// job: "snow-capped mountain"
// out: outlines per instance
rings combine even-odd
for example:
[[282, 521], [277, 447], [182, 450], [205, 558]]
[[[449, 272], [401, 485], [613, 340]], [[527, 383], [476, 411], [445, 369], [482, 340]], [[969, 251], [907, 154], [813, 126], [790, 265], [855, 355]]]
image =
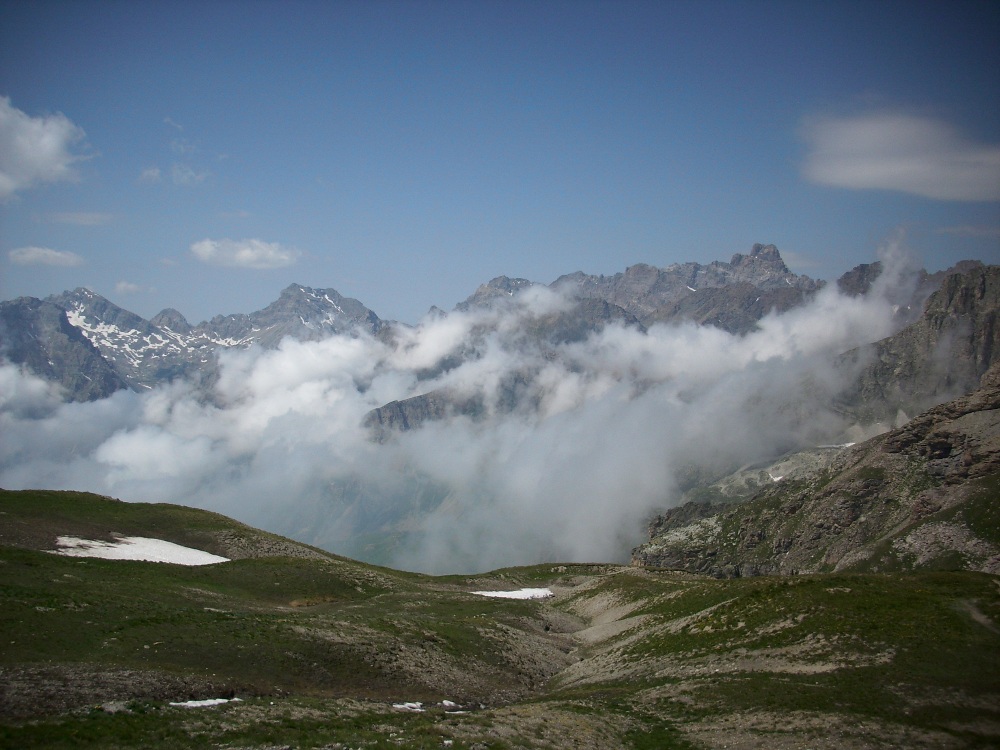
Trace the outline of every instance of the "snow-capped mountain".
[[[312, 340], [335, 334], [349, 334], [359, 330], [375, 335], [385, 326], [376, 314], [354, 299], [344, 297], [332, 289], [314, 289], [292, 284], [283, 291], [277, 301], [255, 313], [218, 316], [194, 326], [190, 325], [178, 311], [167, 308], [149, 321], [114, 304], [94, 292], [83, 288], [50, 297], [45, 301], [64, 310], [68, 323], [91, 343], [127, 386], [136, 390], [147, 389], [180, 377], [198, 380], [213, 376], [218, 351], [255, 345], [273, 349], [285, 336], [301, 340]], [[75, 400], [88, 400], [91, 395], [75, 394]]]

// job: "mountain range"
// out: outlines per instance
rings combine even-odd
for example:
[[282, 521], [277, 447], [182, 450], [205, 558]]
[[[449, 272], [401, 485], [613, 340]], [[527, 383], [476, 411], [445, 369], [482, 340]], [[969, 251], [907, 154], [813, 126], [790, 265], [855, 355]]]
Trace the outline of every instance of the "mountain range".
[[[289, 285], [274, 303], [255, 313], [219, 316], [193, 326], [176, 310], [166, 309], [148, 321], [83, 288], [40, 300], [27, 297], [0, 303], [0, 350], [3, 360], [58, 386], [65, 402], [93, 403], [121, 391], [145, 392], [179, 380], [193, 384], [198, 398], [210, 403], [222, 398], [216, 388], [227, 352], [274, 352], [289, 342], [373, 341], [380, 347], [374, 371], [352, 375], [352, 406], [337, 412], [363, 429], [373, 443], [389, 443], [433, 425], [499, 425], [529, 434], [553, 414], [563, 423], [587, 388], [601, 395], [616, 382], [628, 384], [623, 403], [639, 403], [646, 392], [677, 378], [669, 370], [643, 369], [651, 354], [692, 341], [696, 331], [719, 331], [730, 357], [763, 326], [781, 333], [785, 321], [831, 291], [824, 282], [791, 273], [773, 245], [757, 245], [727, 262], [675, 264], [661, 269], [639, 264], [612, 276], [569, 274], [548, 285], [501, 276], [485, 283], [450, 312], [433, 309], [417, 328], [385, 320], [359, 302], [332, 290]], [[727, 450], [725, 423], [703, 451], [694, 437], [673, 457], [654, 443], [670, 433], [671, 425], [653, 428], [645, 438], [623, 432], [629, 451], [616, 453], [598, 428], [593, 457], [622, 454], [619, 464], [647, 469], [626, 454], [647, 451], [653, 460], [673, 459], [667, 477], [635, 504], [662, 510], [676, 504], [674, 492], [701, 505], [670, 511], [652, 526], [665, 531], [715, 510], [704, 502], [748, 500], [760, 489], [776, 490], [746, 465], [788, 454], [774, 474], [801, 479], [840, 458], [843, 448], [817, 447], [815, 438], [853, 426], [867, 437], [900, 425], [934, 406], [976, 390], [1000, 351], [1000, 268], [971, 261], [937, 274], [877, 262], [852, 269], [835, 283], [840, 299], [864, 300], [873, 293], [893, 304], [888, 337], [867, 340], [863, 329], [851, 338], [865, 343], [841, 352], [820, 370], [790, 371], [776, 360], [760, 384], [731, 385], [751, 390], [729, 408], [747, 412], [767, 440], [748, 437]], [[322, 445], [310, 474], [287, 478], [307, 485], [305, 504], [266, 505], [253, 520], [305, 541], [376, 562], [394, 561], [387, 552], [428, 533], [429, 521], [452, 523], [491, 505], [479, 499], [493, 488], [445, 472], [421, 454], [425, 469], [409, 465], [419, 444], [411, 442], [392, 482], [383, 471], [325, 470]], [[661, 397], [681, 409], [689, 402], [725, 421], [726, 411], [714, 412], [711, 382], [692, 381]], [[650, 346], [649, 353], [616, 364], [589, 346], [624, 346]], [[219, 443], [224, 459], [193, 459], [201, 467], [236, 455], [236, 471], [252, 475], [259, 462]], [[390, 383], [405, 377], [404, 398], [373, 384], [386, 366], [391, 369]], [[204, 475], [202, 503], [210, 508], [223, 475]], [[535, 475], [558, 492], [574, 477], [553, 470]], [[765, 570], [741, 553], [739, 558], [711, 571]], [[168, 439], [187, 443], [194, 458], [200, 446], [183, 429]], [[667, 558], [638, 551], [632, 559], [666, 565]], [[23, 451], [8, 461], [27, 464], [35, 456]], [[521, 491], [518, 476], [502, 492]], [[140, 481], [150, 475], [144, 464], [136, 464]], [[719, 356], [693, 349], [689, 357]], [[595, 491], [593, 508], [607, 506]], [[66, 447], [74, 462], [80, 448]], [[775, 376], [788, 382], [775, 390]], [[441, 332], [454, 337], [442, 345]], [[801, 432], [784, 437], [781, 429]]]
[[[335, 289], [317, 289], [295, 284], [285, 288], [275, 302], [254, 313], [220, 315], [192, 326], [179, 311], [168, 308], [147, 320], [82, 287], [43, 299], [21, 298], [0, 303], [0, 357], [62, 387], [66, 400], [86, 401], [104, 398], [120, 389], [144, 391], [177, 379], [211, 383], [217, 373], [219, 352], [256, 346], [271, 350], [286, 338], [310, 342], [334, 335], [373, 335], [391, 343], [402, 324], [383, 320], [357, 300], [341, 296]], [[815, 294], [825, 283], [789, 271], [775, 246], [755, 244], [748, 254], [736, 253], [729, 262], [675, 264], [661, 269], [640, 263], [612, 276], [595, 276], [579, 272], [562, 276], [547, 287], [573, 301], [570, 306], [521, 322], [521, 334], [550, 347], [579, 340], [614, 323], [643, 330], [650, 325], [686, 322], [714, 326], [734, 334], [746, 334], [766, 315], [794, 309]], [[454, 311], [501, 310], [520, 294], [543, 284], [500, 276], [483, 285], [456, 306]], [[936, 274], [916, 272], [900, 286], [900, 326], [917, 318], [927, 297], [949, 274], [982, 266], [973, 260]], [[416, 425], [435, 413], [444, 414], [442, 393], [408, 403], [389, 403], [385, 412], [372, 413], [369, 421], [378, 427]], [[856, 267], [836, 282], [844, 293], [864, 295], [882, 270], [879, 262]], [[474, 412], [476, 403], [467, 400], [459, 409]], [[861, 397], [870, 397], [871, 385], [862, 385]], [[444, 359], [431, 374], [449, 368]]]
[[[294, 284], [283, 290], [278, 300], [262, 310], [248, 314], [221, 315], [192, 326], [179, 311], [167, 308], [148, 320], [119, 307], [94, 292], [80, 288], [40, 300], [28, 297], [0, 303], [0, 353], [9, 362], [24, 365], [36, 375], [59, 383], [70, 400], [82, 401], [103, 398], [120, 389], [144, 390], [182, 377], [197, 380], [212, 376], [219, 351], [257, 346], [271, 349], [287, 337], [306, 342], [332, 335], [364, 334], [390, 336], [393, 326], [355, 299], [345, 298], [333, 289], [317, 289]], [[745, 332], [772, 309], [783, 310], [798, 304], [822, 284], [790, 272], [773, 245], [755, 245], [748, 255], [735, 254], [731, 262], [677, 264], [661, 269], [639, 264], [609, 278], [578, 273], [558, 278], [551, 286], [577, 299], [574, 309], [536, 321], [536, 335], [556, 343], [580, 339], [611, 321], [643, 326], [658, 322], [686, 320], [713, 324], [732, 331]], [[538, 283], [500, 276], [477, 289], [468, 299], [455, 305], [457, 312], [494, 307]]]

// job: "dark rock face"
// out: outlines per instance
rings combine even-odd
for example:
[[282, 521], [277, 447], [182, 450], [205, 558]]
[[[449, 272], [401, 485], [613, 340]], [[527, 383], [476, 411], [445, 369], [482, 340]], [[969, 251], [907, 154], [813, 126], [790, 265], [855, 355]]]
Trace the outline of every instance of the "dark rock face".
[[77, 328], [71, 325], [64, 310], [55, 304], [32, 298], [20, 298], [12, 301], [0, 303], [0, 357], [11, 363], [21, 365], [37, 376], [59, 384], [70, 401], [89, 401], [102, 399], [127, 386], [96, 348]]
[[872, 285], [882, 272], [882, 265], [880, 261], [869, 264], [860, 264], [842, 275], [837, 282], [838, 289], [843, 294], [854, 297], [867, 295]]
[[725, 287], [709, 288], [682, 297], [673, 304], [650, 314], [651, 322], [689, 321], [701, 325], [712, 325], [732, 333], [745, 333], [753, 330], [759, 321], [771, 312], [783, 312], [803, 304], [806, 296], [803, 290], [787, 286], [766, 290], [762, 290], [748, 282], [736, 282]]
[[436, 421], [460, 414], [474, 418], [479, 416], [484, 410], [484, 404], [481, 396], [467, 396], [441, 390], [435, 391], [398, 401], [391, 402], [369, 412], [364, 421], [364, 426], [369, 429], [378, 440], [385, 440], [393, 432], [400, 432], [410, 430], [430, 421]]
[[859, 374], [840, 397], [842, 407], [866, 422], [892, 421], [900, 410], [908, 414], [916, 413], [957, 395], [972, 391], [1000, 353], [1000, 266], [979, 266], [963, 274], [953, 274], [944, 279], [940, 289], [929, 297], [922, 317], [893, 336], [845, 355], [841, 363], [842, 368], [856, 368]]
[[855, 570], [886, 570], [954, 567], [1000, 573], [1000, 546], [995, 523], [1000, 506], [1000, 363], [983, 378], [983, 386], [975, 392], [929, 410], [903, 427], [844, 450], [828, 470], [802, 481], [777, 483], [742, 505], [726, 506], [692, 503], [659, 516], [650, 526], [650, 542], [633, 550], [633, 564], [683, 569], [722, 577]]

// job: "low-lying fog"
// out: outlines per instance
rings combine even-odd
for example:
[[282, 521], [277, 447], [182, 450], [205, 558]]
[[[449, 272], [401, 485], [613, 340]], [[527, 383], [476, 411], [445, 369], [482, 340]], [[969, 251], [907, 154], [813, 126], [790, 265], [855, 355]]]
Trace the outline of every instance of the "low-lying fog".
[[[53, 387], [8, 365], [0, 369], [0, 487], [82, 489], [134, 501], [171, 502], [219, 511], [256, 526], [343, 553], [406, 568], [437, 572], [482, 570], [541, 561], [623, 560], [643, 536], [645, 519], [678, 501], [681, 480], [693, 467], [710, 471], [766, 459], [795, 447], [858, 439], [860, 426], [847, 424], [826, 405], [844, 385], [831, 364], [839, 353], [893, 333], [892, 301], [909, 274], [893, 250], [883, 253], [884, 272], [869, 297], [850, 299], [829, 283], [807, 306], [763, 319], [757, 331], [741, 337], [704, 325], [653, 326], [646, 333], [614, 324], [580, 342], [553, 347], [516, 334], [523, 321], [570, 304], [548, 288], [536, 287], [513, 298], [510, 309], [429, 316], [413, 329], [401, 329], [395, 349], [371, 337], [334, 337], [308, 344], [286, 339], [278, 349], [223, 352], [220, 377], [208, 395], [182, 382], [142, 394], [122, 392], [96, 403], [63, 403]], [[486, 416], [438, 421], [377, 443], [362, 424], [367, 412], [386, 403], [442, 388], [485, 397]], [[516, 373], [527, 383], [521, 408], [495, 408], [501, 387]], [[476, 351], [452, 368], [427, 379], [426, 373], [450, 353]]]

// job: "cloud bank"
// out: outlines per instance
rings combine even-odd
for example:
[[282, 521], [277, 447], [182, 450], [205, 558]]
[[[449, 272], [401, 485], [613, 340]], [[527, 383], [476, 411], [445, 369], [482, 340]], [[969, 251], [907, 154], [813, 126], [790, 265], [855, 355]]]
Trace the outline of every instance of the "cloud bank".
[[285, 247], [277, 243], [271, 243], [256, 239], [233, 240], [229, 239], [214, 240], [205, 239], [191, 244], [190, 251], [198, 260], [213, 265], [261, 270], [273, 269], [291, 265], [296, 262], [300, 253], [294, 249]]
[[804, 136], [809, 145], [809, 152], [803, 166], [804, 177], [817, 184], [854, 189], [882, 189], [899, 191], [937, 200], [960, 201], [1000, 201], [1000, 144], [975, 142], [966, 138], [948, 123], [939, 120], [911, 115], [878, 113], [851, 117], [814, 119], [805, 125]]
[[60, 113], [41, 117], [32, 117], [12, 105], [9, 97], [0, 96], [0, 201], [6, 201], [19, 192], [47, 182], [74, 181], [79, 178], [72, 165], [84, 158], [72, 150], [85, 138], [84, 131]]
[[[759, 330], [741, 337], [695, 325], [655, 326], [646, 332], [613, 324], [581, 341], [557, 345], [524, 333], [545, 316], [572, 303], [544, 287], [514, 297], [508, 305], [426, 318], [417, 328], [400, 330], [395, 346], [367, 336], [337, 336], [307, 343], [286, 339], [277, 349], [232, 351], [221, 354], [219, 376], [207, 392], [181, 381], [145, 394], [122, 392], [96, 403], [62, 403], [52, 387], [7, 365], [0, 372], [0, 486], [85, 489], [132, 500], [174, 502], [211, 509], [337, 552], [432, 573], [479, 570], [540, 561], [625, 560], [652, 513], [675, 504], [692, 476], [706, 477], [805, 446], [845, 441], [855, 427], [824, 406], [843, 384], [831, 363], [839, 353], [892, 332], [892, 297], [906, 277], [890, 253], [872, 296], [845, 298], [830, 284], [807, 306], [762, 319]], [[414, 395], [443, 392], [480, 398], [477, 413], [458, 413], [377, 443], [362, 423], [372, 408]]]

